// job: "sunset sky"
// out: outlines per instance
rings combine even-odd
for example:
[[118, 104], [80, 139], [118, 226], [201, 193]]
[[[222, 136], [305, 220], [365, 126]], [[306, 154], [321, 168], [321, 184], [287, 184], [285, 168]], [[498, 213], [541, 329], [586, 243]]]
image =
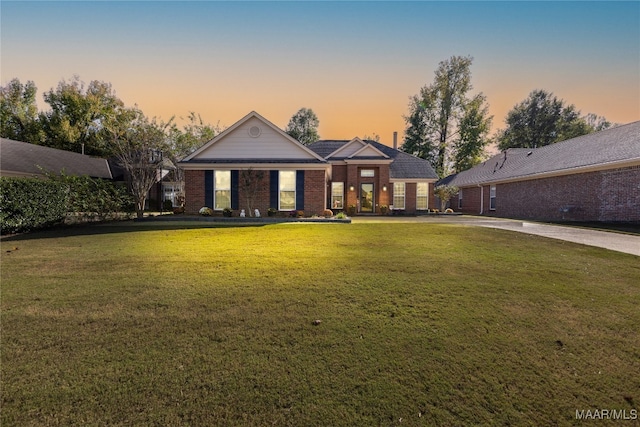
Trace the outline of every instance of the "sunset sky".
[[405, 2], [221, 1], [161, 2], [149, 1], [38, 2], [2, 0], [1, 5], [1, 85], [14, 78], [36, 82], [40, 109], [46, 108], [41, 94], [76, 74], [86, 83], [95, 80], [110, 82], [117, 95], [129, 106], [136, 104], [150, 117], [186, 116], [191, 110], [199, 113], [206, 122], [228, 127], [254, 109], [282, 129], [301, 106], [313, 109], [320, 119], [319, 133], [322, 139], [340, 139], [379, 134], [383, 143], [391, 144], [393, 130], [403, 136], [409, 97], [431, 82], [439, 62], [455, 55], [473, 56], [473, 93], [484, 92], [494, 116], [493, 130], [504, 127], [505, 113], [536, 89], [545, 89], [577, 107], [583, 114], [594, 113], [620, 124], [640, 120], [640, 2], [500, 2], [417, 1]]

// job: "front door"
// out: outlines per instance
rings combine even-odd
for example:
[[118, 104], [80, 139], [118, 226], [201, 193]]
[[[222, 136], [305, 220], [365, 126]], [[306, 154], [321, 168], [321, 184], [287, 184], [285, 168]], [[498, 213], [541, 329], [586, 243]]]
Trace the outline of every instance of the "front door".
[[373, 213], [374, 211], [374, 183], [362, 183], [360, 187], [360, 212], [365, 213]]

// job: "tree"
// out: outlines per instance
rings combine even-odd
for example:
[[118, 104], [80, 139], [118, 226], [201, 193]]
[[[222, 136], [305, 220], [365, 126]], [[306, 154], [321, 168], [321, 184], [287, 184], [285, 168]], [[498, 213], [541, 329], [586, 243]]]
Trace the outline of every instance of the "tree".
[[28, 81], [23, 85], [18, 78], [14, 78], [5, 86], [0, 88], [0, 136], [5, 138], [37, 144], [42, 144], [44, 141], [44, 134], [39, 120], [36, 100], [37, 88], [33, 81]]
[[439, 185], [434, 188], [434, 192], [436, 196], [440, 199], [441, 211], [445, 210], [446, 206], [450, 199], [459, 193], [459, 188], [455, 186], [443, 185]]
[[[221, 130], [219, 125], [211, 125], [204, 122], [199, 114], [194, 112], [190, 112], [187, 118], [187, 123], [180, 129], [171, 118], [168, 133], [168, 150], [165, 154], [176, 165], [180, 161], [208, 141], [214, 138]], [[172, 171], [174, 175], [173, 179], [175, 182], [184, 183], [184, 172], [181, 168], [177, 168]], [[179, 199], [184, 198], [183, 187], [177, 193]]]
[[463, 106], [463, 114], [459, 123], [459, 130], [458, 135], [454, 143], [454, 168], [456, 172], [460, 172], [469, 169], [483, 161], [486, 144], [490, 143], [489, 134], [491, 126], [492, 118], [488, 113], [488, 106], [486, 103], [486, 98], [481, 92]]
[[134, 109], [119, 110], [117, 115], [105, 117], [104, 128], [108, 133], [112, 151], [121, 166], [127, 173], [131, 192], [134, 198], [137, 217], [142, 218], [148, 193], [152, 186], [161, 179], [161, 170], [163, 159], [163, 155], [168, 149], [166, 132], [169, 124], [160, 122], [155, 119], [149, 121], [139, 109]]
[[[407, 124], [404, 143], [401, 149], [405, 151], [430, 161], [439, 176], [446, 176], [453, 163], [456, 149], [462, 147], [465, 140], [460, 138], [460, 122], [467, 113], [467, 104], [474, 101], [484, 103], [485, 97], [468, 99], [466, 94], [472, 89], [470, 68], [473, 61], [472, 57], [454, 56], [447, 60], [440, 62], [432, 84], [421, 88], [420, 93], [411, 98], [409, 115], [404, 117]], [[478, 114], [485, 109], [480, 105], [476, 105], [476, 119], [480, 120]], [[490, 121], [485, 112], [481, 118], [485, 121]], [[472, 146], [477, 146], [479, 141], [471, 141]]]
[[563, 100], [559, 99], [551, 93], [544, 90], [534, 90], [529, 94], [528, 98], [516, 105], [509, 111], [505, 120], [506, 129], [499, 131], [497, 137], [499, 150], [504, 150], [511, 148], [534, 148], [544, 146], [586, 134], [609, 127], [610, 123], [603, 118], [593, 115], [582, 117], [574, 105], [567, 105]]
[[320, 137], [318, 133], [319, 120], [313, 110], [306, 108], [301, 108], [290, 120], [285, 131], [289, 135], [305, 145], [309, 145], [317, 141]]
[[253, 216], [255, 203], [258, 193], [263, 187], [265, 176], [265, 172], [261, 170], [256, 170], [249, 168], [250, 169], [241, 170], [239, 176], [239, 186], [242, 193], [245, 197], [248, 213], [250, 217]]
[[47, 139], [46, 145], [61, 149], [106, 157], [112, 154], [102, 123], [108, 116], [116, 114], [117, 110], [124, 108], [124, 103], [117, 97], [112, 89], [111, 84], [93, 80], [85, 89], [85, 85], [77, 75], [68, 82], [62, 79], [57, 88], [44, 94], [44, 98], [51, 108], [48, 112], [42, 113], [40, 117]]

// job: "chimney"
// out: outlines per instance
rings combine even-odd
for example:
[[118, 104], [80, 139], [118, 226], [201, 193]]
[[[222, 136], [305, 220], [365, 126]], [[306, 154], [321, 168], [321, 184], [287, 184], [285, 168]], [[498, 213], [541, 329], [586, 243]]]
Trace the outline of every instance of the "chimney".
[[399, 132], [395, 131], [393, 133], [393, 148], [397, 150], [397, 135], [398, 133]]

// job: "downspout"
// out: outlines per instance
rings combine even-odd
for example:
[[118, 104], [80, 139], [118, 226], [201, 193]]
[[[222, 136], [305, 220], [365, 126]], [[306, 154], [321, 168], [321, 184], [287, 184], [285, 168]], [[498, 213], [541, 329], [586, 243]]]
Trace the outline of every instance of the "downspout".
[[483, 193], [483, 187], [481, 184], [477, 184], [480, 189], [481, 195], [481, 203], [479, 215], [483, 215], [484, 200]]

